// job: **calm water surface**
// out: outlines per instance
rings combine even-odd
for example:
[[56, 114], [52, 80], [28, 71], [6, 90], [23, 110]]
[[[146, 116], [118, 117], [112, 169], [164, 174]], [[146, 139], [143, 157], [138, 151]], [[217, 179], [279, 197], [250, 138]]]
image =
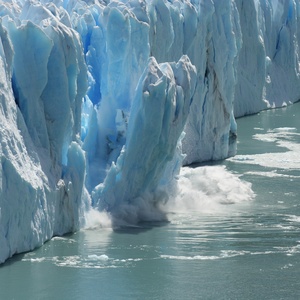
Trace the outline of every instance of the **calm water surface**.
[[221, 163], [226, 166], [227, 171], [252, 184], [252, 189], [256, 195], [255, 200], [226, 205], [222, 209], [204, 213], [189, 211], [169, 213], [169, 223], [143, 224], [139, 227], [122, 229], [115, 231], [108, 229], [85, 230], [72, 235], [60, 238], [55, 238], [36, 251], [16, 256], [0, 267], [0, 299], [300, 299], [300, 186], [300, 103], [286, 108], [268, 111], [238, 120], [239, 135], [238, 156]]

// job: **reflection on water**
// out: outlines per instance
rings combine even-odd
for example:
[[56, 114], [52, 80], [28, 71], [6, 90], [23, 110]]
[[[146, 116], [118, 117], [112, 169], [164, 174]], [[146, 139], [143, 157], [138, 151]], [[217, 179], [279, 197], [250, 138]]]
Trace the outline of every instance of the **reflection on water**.
[[183, 171], [181, 194], [179, 198], [187, 202], [183, 208], [182, 203], [168, 210], [169, 223], [145, 223], [135, 227], [123, 227], [114, 231], [108, 228], [99, 228], [82, 231], [70, 236], [57, 237], [35, 251], [17, 256], [0, 267], [0, 299], [300, 299], [300, 210], [299, 206], [300, 146], [300, 103], [282, 110], [265, 111], [255, 116], [238, 119], [239, 133], [238, 155], [216, 166], [203, 166], [195, 171], [187, 170]]

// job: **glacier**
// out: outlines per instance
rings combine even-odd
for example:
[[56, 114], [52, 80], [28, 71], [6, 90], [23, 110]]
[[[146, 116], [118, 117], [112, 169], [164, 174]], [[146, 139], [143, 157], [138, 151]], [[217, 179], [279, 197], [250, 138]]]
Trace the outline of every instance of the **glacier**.
[[78, 230], [85, 224], [87, 214], [92, 210], [107, 211], [116, 219], [124, 219], [127, 223], [164, 217], [158, 204], [167, 200], [169, 191], [173, 189], [181, 166], [204, 161], [225, 159], [236, 154], [237, 130], [235, 118], [272, 108], [289, 105], [300, 99], [299, 45], [300, 41], [300, 2], [295, 0], [192, 0], [188, 1], [144, 0], [113, 1], [83, 0], [5, 0], [0, 3], [0, 143], [0, 264], [14, 254], [34, 249], [53, 237]]

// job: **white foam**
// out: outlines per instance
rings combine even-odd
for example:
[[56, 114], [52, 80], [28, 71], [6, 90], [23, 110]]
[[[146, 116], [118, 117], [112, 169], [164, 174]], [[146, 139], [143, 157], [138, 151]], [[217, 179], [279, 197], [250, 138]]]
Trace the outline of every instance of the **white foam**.
[[253, 137], [254, 139], [266, 142], [271, 142], [276, 143], [279, 147], [288, 149], [286, 152], [273, 153], [269, 153], [249, 155], [237, 155], [229, 160], [239, 163], [245, 163], [255, 165], [259, 165], [265, 167], [281, 169], [285, 169], [296, 170], [300, 169], [300, 144], [294, 141], [295, 139], [299, 139], [300, 133], [296, 132], [297, 129], [292, 127], [280, 127], [269, 131], [263, 134], [255, 134]]
[[42, 262], [45, 261], [45, 257], [41, 257], [43, 258], [37, 258], [23, 259], [22, 261], [38, 262]]
[[289, 151], [281, 153], [270, 153], [250, 155], [238, 155], [230, 159], [232, 161], [238, 163], [244, 163], [254, 165], [259, 165], [265, 167], [281, 169], [286, 169], [293, 170], [300, 169], [300, 158], [299, 154], [300, 150], [300, 144], [298, 151]]
[[[279, 153], [273, 154], [275, 153], [273, 153], [258, 155], [251, 156], [251, 159], [245, 161], [249, 164], [259, 165], [264, 167], [275, 168], [295, 170], [296, 169], [300, 169], [300, 162], [299, 158], [291, 153], [287, 152], [280, 155]], [[237, 162], [241, 162], [240, 157], [236, 157], [235, 161]]]
[[253, 135], [253, 138], [257, 140], [268, 142], [275, 142], [282, 146], [282, 143], [287, 140], [293, 140], [295, 137], [300, 136], [300, 133], [298, 133], [296, 128], [290, 127], [280, 127], [272, 130], [268, 130], [267, 133], [262, 133]]
[[107, 228], [112, 228], [112, 220], [110, 214], [106, 212], [100, 212], [92, 208], [85, 214], [85, 229]]
[[166, 255], [161, 255], [160, 257], [164, 259], [182, 260], [214, 260], [222, 258], [218, 256], [204, 256], [200, 255], [192, 256], [184, 256]]
[[288, 263], [290, 264], [287, 264], [280, 268], [283, 269], [287, 269], [294, 266], [295, 265]]
[[51, 241], [62, 241], [68, 243], [76, 243], [76, 240], [64, 237], [56, 236], [52, 238]]
[[72, 256], [54, 257], [53, 257], [51, 261], [57, 266], [61, 267], [82, 268], [91, 268], [95, 269], [104, 268], [114, 267], [115, 266], [107, 265], [107, 261], [109, 261], [109, 257], [106, 255], [99, 255], [94, 254], [90, 255], [86, 256], [88, 257], [76, 255]]
[[279, 173], [278, 172], [277, 170], [271, 170], [273, 171], [265, 172], [259, 172], [253, 171], [245, 172], [245, 174], [249, 175], [260, 176], [272, 178], [290, 178], [295, 179], [300, 178], [299, 176], [292, 175]]
[[248, 254], [254, 254], [249, 251], [241, 250], [240, 251], [234, 250], [221, 250], [221, 257], [224, 258], [229, 258], [237, 256], [242, 256]]
[[276, 247], [288, 256], [292, 256], [296, 254], [299, 254], [300, 252], [300, 244], [297, 244], [297, 245], [290, 247]]
[[[119, 267], [114, 263], [118, 264], [120, 260], [116, 260], [110, 259], [107, 255], [103, 254], [99, 255], [98, 254], [82, 255], [59, 256], [47, 257], [29, 257], [35, 254], [26, 254], [22, 261], [26, 262], [37, 263], [48, 263], [53, 264], [59, 267], [83, 268], [95, 269], [104, 268], [112, 268]], [[139, 261], [136, 259], [130, 259], [133, 261]], [[125, 262], [131, 261], [128, 258]]]
[[[215, 260], [232, 258], [234, 257], [248, 255], [266, 255], [276, 253], [278, 253], [279, 248], [277, 251], [258, 251], [254, 252], [243, 250], [238, 251], [236, 250], [221, 250], [219, 254], [220, 255], [197, 255], [193, 256], [173, 255], [160, 255], [160, 257], [164, 259], [181, 260], [191, 261], [192, 260]], [[284, 248], [284, 253], [294, 253], [297, 251], [293, 248], [288, 250]]]
[[128, 264], [132, 264], [143, 260], [142, 258], [131, 258], [117, 259], [109, 258], [106, 254], [99, 255], [95, 254], [91, 254], [87, 256], [77, 255], [72, 256], [54, 257], [47, 260], [51, 262], [57, 266], [61, 267], [82, 268], [94, 269], [115, 268], [126, 266], [128, 266]]
[[276, 128], [274, 130], [270, 131], [270, 132], [274, 131], [272, 132], [297, 132], [297, 128], [293, 127], [280, 127]]
[[109, 257], [108, 256], [104, 254], [100, 255], [92, 254], [93, 255], [88, 255], [88, 259], [90, 260], [99, 261], [108, 261], [109, 259]]
[[61, 259], [54, 259], [55, 264], [58, 266], [79, 267], [78, 266], [79, 264], [81, 260], [80, 261], [80, 256], [76, 255], [72, 256], [68, 256], [64, 257]]
[[129, 262], [136, 262], [144, 260], [141, 258], [128, 258], [126, 259], [116, 259], [112, 262], [116, 262], [116, 263], [120, 262], [124, 263]]
[[226, 204], [234, 204], [241, 203], [253, 199], [255, 195], [251, 188], [251, 184], [240, 179], [239, 176], [228, 171], [225, 166], [203, 166], [205, 167], [191, 168], [182, 168], [181, 172], [178, 178], [178, 186], [177, 193], [171, 201], [169, 201], [165, 207], [167, 211], [196, 211], [206, 213], [218, 211], [220, 212], [224, 211]]
[[287, 220], [291, 222], [300, 223], [300, 216], [294, 215], [287, 215]]

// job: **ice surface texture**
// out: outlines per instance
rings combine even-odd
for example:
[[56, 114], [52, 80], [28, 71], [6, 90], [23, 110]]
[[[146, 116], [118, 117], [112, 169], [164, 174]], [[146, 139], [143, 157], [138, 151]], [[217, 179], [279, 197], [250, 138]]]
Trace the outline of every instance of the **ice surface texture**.
[[85, 1], [61, 0], [45, 1], [6, 0], [0, 2], [0, 183], [0, 262], [17, 253], [35, 248], [53, 236], [76, 230], [83, 224], [85, 212], [92, 208], [107, 210], [117, 217], [124, 217], [134, 222], [154, 218], [158, 202], [165, 197], [164, 191], [171, 185], [182, 164], [221, 159], [235, 154], [237, 130], [234, 117], [257, 112], [263, 109], [285, 105], [300, 99], [299, 56], [300, 29], [299, 18], [300, 5], [298, 1], [249, 0], [139, 1]]
[[[60, 235], [78, 229], [80, 225], [80, 218], [83, 214], [82, 192], [85, 174], [85, 156], [80, 144], [81, 103], [87, 88], [86, 68], [79, 35], [73, 30], [52, 18], [51, 22], [38, 25], [32, 22], [40, 23], [38, 17], [43, 15], [43, 6], [36, 6], [37, 12], [30, 13], [30, 9], [24, 6], [24, 10], [20, 15], [20, 19], [27, 11], [26, 18], [33, 16], [32, 20], [20, 24], [5, 16], [0, 27], [0, 87], [1, 107], [0, 154], [1, 160], [0, 175], [0, 262], [15, 253], [33, 249], [54, 235]], [[50, 15], [50, 11], [44, 10]]]

